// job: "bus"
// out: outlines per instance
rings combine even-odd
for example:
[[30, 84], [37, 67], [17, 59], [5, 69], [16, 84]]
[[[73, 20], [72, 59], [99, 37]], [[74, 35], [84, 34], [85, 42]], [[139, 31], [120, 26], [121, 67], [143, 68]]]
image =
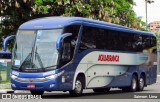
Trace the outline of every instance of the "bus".
[[0, 51], [0, 62], [2, 63], [11, 62], [11, 56], [12, 56], [11, 52], [7, 51]]
[[8, 41], [9, 41], [15, 38], [15, 35], [13, 35], [6, 37], [3, 41], [2, 47], [3, 49], [4, 50], [0, 51], [0, 62], [2, 63], [11, 62], [11, 59], [12, 55], [10, 51], [7, 51], [7, 45]]
[[157, 75], [157, 56], [156, 39], [155, 35], [149, 32], [140, 31], [114, 24], [96, 20], [91, 20], [86, 18], [78, 17], [45, 17], [31, 20], [22, 24], [19, 28], [16, 35], [16, 40], [14, 45], [12, 59], [11, 82], [11, 86], [13, 90], [29, 90], [32, 95], [43, 95], [45, 91], [51, 92], [52, 91], [69, 91], [70, 95], [75, 96], [81, 96], [84, 89], [93, 89], [94, 92], [108, 92], [112, 88], [119, 88], [125, 91], [129, 91], [133, 92], [138, 91], [142, 91], [146, 86], [151, 84], [156, 83]]
[[3, 45], [3, 51], [6, 52], [7, 50], [7, 45], [9, 41], [14, 40], [15, 36], [16, 35], [13, 35], [6, 37], [3, 41], [2, 47]]

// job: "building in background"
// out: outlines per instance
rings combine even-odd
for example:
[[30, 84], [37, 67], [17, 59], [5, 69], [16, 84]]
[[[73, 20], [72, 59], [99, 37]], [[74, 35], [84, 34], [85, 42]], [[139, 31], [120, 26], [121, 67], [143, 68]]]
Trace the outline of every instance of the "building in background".
[[158, 32], [160, 29], [160, 21], [154, 21], [149, 24], [149, 28], [151, 32]]

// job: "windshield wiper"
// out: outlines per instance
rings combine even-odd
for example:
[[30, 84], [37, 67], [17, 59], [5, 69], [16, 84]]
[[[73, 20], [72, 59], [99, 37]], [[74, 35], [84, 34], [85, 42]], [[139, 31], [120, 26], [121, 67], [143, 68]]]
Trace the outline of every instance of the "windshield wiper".
[[26, 58], [21, 65], [19, 69], [19, 70], [23, 71], [21, 70], [24, 69], [28, 67], [29, 68], [33, 68], [33, 65], [35, 68], [35, 64], [33, 64], [32, 59], [32, 53], [29, 53], [29, 54]]
[[39, 64], [41, 67], [43, 71], [45, 71], [42, 61], [40, 57], [39, 53], [37, 53], [37, 47], [36, 45], [35, 57], [35, 61], [37, 56], [37, 58], [39, 63]]
[[[27, 56], [21, 65], [19, 69], [21, 72], [23, 68], [27, 67], [31, 67], [32, 69], [33, 65], [35, 68], [35, 64], [33, 64], [33, 58], [34, 46], [33, 46], [31, 51]], [[32, 64], [32, 65], [31, 66], [31, 64]]]

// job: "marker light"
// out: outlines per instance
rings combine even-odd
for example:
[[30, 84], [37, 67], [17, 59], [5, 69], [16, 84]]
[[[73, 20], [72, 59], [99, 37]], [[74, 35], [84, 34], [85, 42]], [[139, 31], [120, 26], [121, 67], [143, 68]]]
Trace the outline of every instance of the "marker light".
[[17, 79], [19, 77], [15, 76], [17, 75], [11, 74], [11, 78], [13, 79]]
[[53, 79], [57, 77], [57, 74], [55, 74], [45, 77], [47, 79]]
[[44, 78], [49, 79], [53, 79], [63, 74], [65, 72], [63, 71], [60, 72], [56, 74], [53, 74], [46, 77]]

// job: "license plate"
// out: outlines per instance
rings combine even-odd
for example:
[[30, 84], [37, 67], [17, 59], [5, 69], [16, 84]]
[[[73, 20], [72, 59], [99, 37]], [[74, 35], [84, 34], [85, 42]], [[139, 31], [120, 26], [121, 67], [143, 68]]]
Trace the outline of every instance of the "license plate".
[[35, 88], [35, 85], [33, 84], [29, 84], [28, 83], [27, 88]]

